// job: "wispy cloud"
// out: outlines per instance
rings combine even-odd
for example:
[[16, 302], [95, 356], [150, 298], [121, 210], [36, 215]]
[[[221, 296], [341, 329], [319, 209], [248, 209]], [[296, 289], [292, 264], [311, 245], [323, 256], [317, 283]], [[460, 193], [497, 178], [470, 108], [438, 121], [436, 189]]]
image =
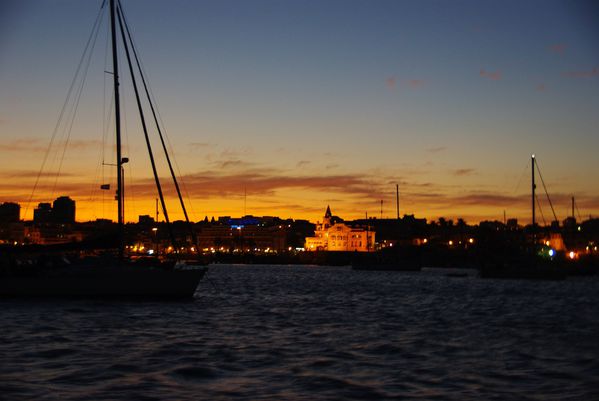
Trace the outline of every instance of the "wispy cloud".
[[[56, 177], [57, 173], [55, 172], [42, 172], [31, 170], [23, 170], [19, 171], [10, 171], [5, 173], [0, 176], [4, 178], [36, 178], [39, 176], [40, 178], [45, 177]], [[59, 177], [75, 177], [79, 175], [76, 174], [61, 172]]]
[[547, 88], [546, 85], [541, 83], [542, 84], [538, 84], [535, 88], [535, 90], [539, 92], [542, 92], [546, 91]]
[[435, 147], [427, 148], [426, 151], [432, 153], [438, 153], [446, 150], [448, 148], [444, 146], [438, 146], [440, 147]]
[[[37, 138], [23, 138], [21, 139], [17, 139], [0, 144], [0, 150], [8, 152], [45, 152], [49, 146], [48, 142]], [[78, 150], [95, 149], [102, 146], [102, 142], [98, 140], [70, 140], [68, 143], [68, 149]], [[65, 140], [52, 145], [55, 147], [61, 147], [65, 145]]]
[[[302, 189], [328, 192], [349, 193], [355, 196], [372, 196], [379, 191], [376, 184], [370, 177], [350, 174], [344, 175], [292, 175], [283, 171], [261, 170], [256, 169], [250, 172], [232, 173], [228, 174], [223, 172], [207, 171], [200, 172], [182, 177], [188, 191], [195, 196], [207, 198], [214, 197], [234, 196], [240, 194], [240, 188], [246, 188], [248, 194], [259, 195], [272, 195], [283, 189]], [[134, 194], [147, 195], [155, 193], [153, 179], [147, 179], [134, 185], [130, 190]]]
[[390, 76], [385, 80], [385, 84], [388, 89], [392, 90], [396, 89], [397, 85], [400, 83], [409, 87], [413, 89], [417, 89], [426, 85], [426, 81], [422, 79], [399, 79], [395, 76]]
[[464, 168], [460, 169], [457, 169], [453, 171], [453, 175], [458, 176], [466, 176], [471, 175], [475, 173], [475, 169], [471, 168]]
[[253, 167], [252, 163], [237, 159], [230, 159], [226, 160], [216, 161], [211, 164], [218, 169], [229, 170], [238, 170], [247, 169]]
[[[450, 205], [466, 205], [479, 206], [502, 207], [512, 207], [517, 204], [528, 206], [529, 194], [522, 194], [506, 195], [502, 193], [494, 192], [481, 192], [471, 191], [463, 194], [451, 196], [444, 196]], [[563, 193], [552, 193], [551, 197], [554, 204], [568, 204], [571, 198], [571, 194]], [[581, 202], [587, 202], [595, 205], [599, 203], [599, 196], [581, 196], [578, 198]]]
[[599, 76], [599, 67], [594, 67], [592, 70], [588, 71], [574, 71], [566, 72], [562, 73], [562, 75], [567, 77], [574, 78], [589, 78]]
[[94, 148], [102, 147], [103, 145], [102, 141], [98, 140], [70, 140], [67, 146], [71, 149], [83, 150], [86, 149], [96, 149]]
[[[203, 156], [206, 161], [210, 162], [212, 166], [219, 168], [231, 168], [236, 166], [241, 168], [242, 167], [247, 168], [250, 163], [242, 161], [247, 159], [247, 156], [252, 154], [251, 149], [247, 148], [242, 149], [228, 148], [221, 150], [217, 149], [217, 145], [206, 143], [190, 143], [190, 149], [199, 151], [203, 149], [208, 150], [214, 148], [216, 148], [204, 154]], [[191, 147], [195, 145], [195, 149]]]
[[395, 76], [390, 76], [392, 77], [388, 77], [385, 81], [386, 87], [391, 90], [395, 89], [397, 84], [397, 80]]
[[299, 168], [307, 167], [311, 162], [306, 160], [302, 160], [298, 162], [297, 161], [296, 167]]
[[195, 151], [200, 150], [207, 149], [212, 147], [215, 146], [211, 144], [206, 142], [192, 142], [188, 144], [188, 148]]
[[419, 191], [409, 194], [409, 200], [415, 204], [420, 205], [430, 211], [438, 211], [442, 214], [447, 214], [459, 217], [468, 217], [462, 213], [480, 213], [485, 209], [490, 208], [499, 210], [508, 208], [512, 209], [517, 205], [527, 205], [528, 198], [527, 195], [515, 195], [511, 196], [496, 192], [488, 192], [464, 191], [458, 195], [446, 193], [442, 191], [435, 191], [431, 189], [426, 191]]
[[42, 141], [40, 139], [30, 138], [25, 138], [21, 139], [17, 139], [0, 144], [0, 150], [4, 151], [13, 152], [21, 152], [25, 151], [32, 152], [42, 152], [46, 150], [46, 146], [42, 145]]
[[563, 55], [566, 51], [568, 46], [566, 44], [562, 43], [557, 43], [549, 46], [549, 51], [556, 54]]
[[425, 81], [421, 79], [412, 79], [407, 81], [408, 85], [412, 88], [415, 89], [423, 87], [425, 85]]
[[225, 149], [221, 152], [220, 157], [224, 158], [235, 159], [242, 158], [253, 153], [252, 151], [253, 150], [248, 147], [244, 148], [238, 149], [233, 148], [229, 148]]
[[502, 72], [498, 70], [499, 71], [492, 72], [481, 69], [479, 73], [480, 76], [492, 80], [496, 81], [502, 79]]
[[[73, 197], [89, 197], [92, 186], [89, 182], [74, 181], [72, 182], [58, 182], [55, 186], [53, 182], [46, 182], [38, 183], [35, 194], [37, 199], [43, 199], [39, 201], [48, 201], [64, 194]], [[30, 196], [33, 186], [24, 185], [22, 181], [18, 182], [11, 181], [2, 183], [2, 188], [6, 193], [10, 193], [12, 197], [12, 201], [23, 202]], [[51, 178], [45, 181], [53, 181]]]

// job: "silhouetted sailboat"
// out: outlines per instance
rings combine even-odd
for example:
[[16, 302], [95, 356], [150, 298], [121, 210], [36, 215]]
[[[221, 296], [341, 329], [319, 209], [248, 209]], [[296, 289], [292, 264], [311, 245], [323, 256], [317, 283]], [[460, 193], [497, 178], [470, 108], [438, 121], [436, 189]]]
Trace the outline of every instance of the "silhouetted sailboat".
[[536, 196], [535, 171], [536, 161], [534, 153], [531, 157], [532, 172], [531, 177], [531, 202], [532, 222], [531, 226], [532, 234], [532, 240], [528, 247], [523, 250], [519, 249], [511, 251], [514, 254], [506, 255], [499, 255], [503, 260], [498, 262], [497, 260], [480, 268], [480, 276], [484, 278], [515, 279], [550, 280], [564, 280], [568, 274], [560, 260], [549, 259], [545, 259], [539, 256], [537, 247], [536, 204]]
[[[109, 5], [112, 50], [116, 148], [116, 168], [117, 184], [116, 199], [118, 203], [118, 256], [110, 255], [86, 257], [71, 260], [61, 255], [43, 255], [33, 260], [17, 260], [9, 266], [3, 266], [0, 276], [0, 296], [46, 297], [50, 296], [67, 297], [114, 297], [189, 298], [193, 296], [199, 283], [207, 271], [207, 267], [199, 263], [187, 263], [174, 260], [162, 260], [158, 258], [149, 258], [134, 260], [127, 258], [124, 252], [124, 191], [123, 164], [128, 162], [128, 158], [121, 156], [121, 131], [117, 40], [117, 31], [121, 33], [122, 42], [131, 76], [156, 184], [166, 220], [169, 225], [168, 215], [149, 140], [133, 65], [134, 59], [156, 123], [162, 144], [187, 223], [191, 227], [175, 175], [164, 142], [132, 39], [118, 0], [110, 0]], [[170, 239], [174, 242], [174, 237], [169, 227]], [[108, 189], [107, 184], [101, 189]]]

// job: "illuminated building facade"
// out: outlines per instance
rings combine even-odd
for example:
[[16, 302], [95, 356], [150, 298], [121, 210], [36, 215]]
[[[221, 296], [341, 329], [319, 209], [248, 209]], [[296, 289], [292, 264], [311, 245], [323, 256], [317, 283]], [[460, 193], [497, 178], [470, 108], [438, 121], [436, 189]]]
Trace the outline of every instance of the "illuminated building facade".
[[213, 227], [205, 228], [198, 234], [198, 241], [200, 249], [204, 251], [210, 250], [246, 252], [267, 251], [280, 252], [286, 250], [286, 231], [277, 227], [269, 227], [249, 226], [241, 228], [234, 228], [226, 226], [217, 226]]
[[375, 232], [363, 227], [352, 227], [342, 222], [333, 216], [328, 205], [322, 223], [317, 223], [314, 237], [306, 237], [305, 248], [308, 251], [316, 251], [320, 250], [327, 251], [351, 251], [366, 252], [374, 250], [375, 240]]

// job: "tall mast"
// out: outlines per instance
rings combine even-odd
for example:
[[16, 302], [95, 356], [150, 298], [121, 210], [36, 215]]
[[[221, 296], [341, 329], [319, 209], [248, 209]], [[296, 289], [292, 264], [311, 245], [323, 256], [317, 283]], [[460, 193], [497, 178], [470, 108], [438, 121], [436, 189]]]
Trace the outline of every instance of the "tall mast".
[[398, 221], [400, 219], [399, 202], [399, 187], [397, 183], [396, 186], [396, 195], [397, 213], [397, 217]]
[[535, 183], [535, 156], [533, 153], [531, 157], [532, 165], [532, 197], [531, 201], [532, 207], [532, 220], [533, 240], [533, 244], [536, 243], [536, 231], [535, 226], [536, 222], [535, 215], [535, 198], [536, 200], [535, 193], [536, 186]]
[[124, 250], [124, 227], [123, 192], [122, 166], [121, 139], [120, 105], [119, 90], [118, 59], [117, 53], [116, 30], [116, 24], [115, 11], [116, 9], [115, 0], [110, 0], [111, 35], [113, 67], [113, 73], [115, 116], [116, 149], [117, 157], [116, 169], [117, 171], [117, 187], [116, 196], [118, 204], [118, 215], [119, 257], [122, 258]]

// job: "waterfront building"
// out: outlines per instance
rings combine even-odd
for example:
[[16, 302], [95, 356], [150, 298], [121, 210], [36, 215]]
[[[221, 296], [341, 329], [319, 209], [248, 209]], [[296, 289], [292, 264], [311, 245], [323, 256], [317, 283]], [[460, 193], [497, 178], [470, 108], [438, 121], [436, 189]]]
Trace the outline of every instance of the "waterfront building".
[[33, 222], [40, 224], [46, 224], [52, 222], [52, 207], [50, 203], [43, 202], [45, 203], [39, 203], [37, 208], [34, 211], [34, 215]]
[[34, 211], [34, 217], [33, 221], [38, 224], [71, 224], [75, 223], [75, 214], [76, 208], [75, 201], [67, 196], [62, 196], [54, 200], [53, 204], [47, 203], [39, 203], [38, 206]]
[[73, 224], [75, 221], [75, 213], [76, 209], [75, 205], [75, 201], [67, 196], [62, 196], [54, 200], [52, 209], [53, 219], [54, 223], [67, 224]]
[[0, 204], [0, 223], [14, 223], [19, 222], [20, 218], [20, 205], [16, 203], [8, 202]]
[[138, 218], [138, 224], [145, 225], [151, 225], [155, 223], [155, 219], [149, 215], [139, 215]]
[[322, 223], [316, 223], [315, 233], [313, 237], [306, 237], [305, 244], [306, 251], [316, 251], [320, 250], [327, 251], [351, 251], [366, 252], [374, 250], [375, 238], [375, 232], [368, 227], [358, 226], [350, 226], [337, 217], [332, 215], [329, 205], [327, 208]]
[[23, 222], [20, 221], [20, 204], [9, 202], [0, 204], [0, 244], [5, 244], [22, 243], [24, 238], [24, 228]]
[[24, 239], [24, 223], [20, 221], [15, 222], [2, 222], [0, 225], [0, 244], [14, 244], [14, 245], [23, 243]]
[[287, 250], [287, 225], [261, 226], [263, 225], [239, 225], [219, 224], [201, 228], [198, 234], [198, 245], [202, 251], [210, 251], [214, 250], [218, 251], [239, 252], [281, 252]]
[[81, 242], [84, 238], [84, 232], [70, 225], [49, 224], [39, 225], [33, 224], [35, 225], [25, 226], [24, 230], [22, 243], [35, 244], [52, 245], [76, 242]]

